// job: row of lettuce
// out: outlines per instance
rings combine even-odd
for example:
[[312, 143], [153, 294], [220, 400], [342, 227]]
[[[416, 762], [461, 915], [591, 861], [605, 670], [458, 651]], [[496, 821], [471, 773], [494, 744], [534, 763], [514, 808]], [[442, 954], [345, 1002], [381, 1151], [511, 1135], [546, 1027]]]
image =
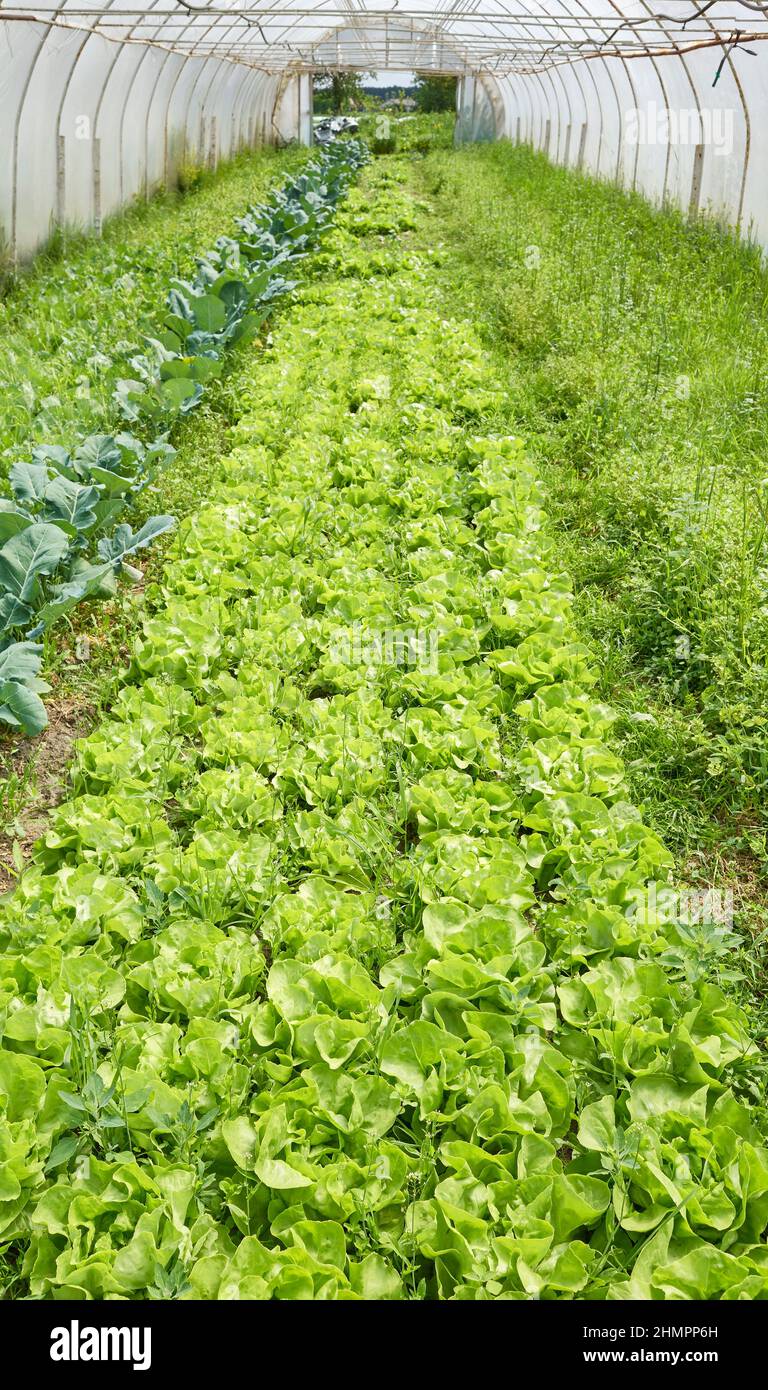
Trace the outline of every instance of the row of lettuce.
[[0, 723], [33, 735], [45, 728], [46, 716], [41, 696], [48, 688], [38, 675], [44, 651], [39, 641], [45, 631], [83, 600], [113, 596], [121, 571], [136, 576], [129, 558], [175, 524], [173, 516], [153, 516], [135, 532], [126, 517], [174, 450], [167, 438], [174, 422], [199, 405], [207, 384], [221, 376], [228, 348], [253, 339], [282, 296], [294, 288], [293, 267], [313, 248], [330, 224], [337, 204], [365, 156], [359, 142], [343, 142], [326, 149], [260, 205], [251, 207], [237, 222], [236, 236], [221, 235], [212, 249], [198, 258], [193, 278], [174, 282], [168, 293], [163, 321], [128, 363], [132, 376], [118, 382], [115, 394], [116, 412], [135, 433], [89, 435], [70, 449], [56, 443], [33, 446], [30, 460], [18, 461], [10, 468], [10, 497], [0, 498]]
[[429, 254], [404, 235], [392, 275], [394, 236], [413, 224], [415, 210], [390, 172], [378, 167], [350, 197], [321, 255], [325, 268], [277, 330], [270, 355], [242, 375], [242, 417], [207, 504], [180, 528], [155, 609], [135, 650], [134, 676], [107, 721], [80, 746], [72, 798], [59, 807], [0, 923], [0, 1158], [0, 1233], [10, 1290], [45, 1298], [350, 1299], [748, 1299], [768, 1296], [768, 1156], [759, 1125], [759, 1060], [741, 1013], [711, 978], [728, 930], [691, 928], [656, 884], [669, 878], [670, 857], [626, 797], [622, 766], [605, 741], [612, 714], [596, 700], [590, 655], [574, 637], [569, 586], [546, 528], [538, 482], [519, 442], [499, 430], [504, 397], [469, 325], [444, 320], [434, 303]]

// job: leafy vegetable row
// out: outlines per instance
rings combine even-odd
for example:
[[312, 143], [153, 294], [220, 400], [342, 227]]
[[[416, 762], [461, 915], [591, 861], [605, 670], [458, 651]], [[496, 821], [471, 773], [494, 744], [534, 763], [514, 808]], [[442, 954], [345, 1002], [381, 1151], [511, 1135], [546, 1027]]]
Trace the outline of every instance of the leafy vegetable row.
[[198, 259], [196, 275], [189, 281], [175, 280], [168, 296], [167, 311], [159, 332], [146, 340], [147, 351], [130, 359], [137, 378], [118, 381], [116, 397], [121, 412], [129, 423], [141, 418], [160, 422], [193, 409], [202, 398], [205, 383], [221, 375], [223, 350], [234, 344], [254, 338], [279, 298], [297, 284], [282, 273], [309, 252], [331, 222], [336, 206], [365, 157], [365, 147], [358, 141], [344, 141], [322, 150], [315, 160], [261, 206], [253, 206], [237, 222], [238, 236], [219, 236], [213, 249]]
[[58, 445], [38, 445], [32, 449], [32, 462], [16, 462], [9, 471], [13, 499], [0, 499], [0, 722], [34, 735], [46, 726], [42, 695], [48, 688], [39, 676], [43, 650], [37, 638], [82, 599], [113, 595], [121, 571], [136, 575], [127, 558], [175, 524], [171, 516], [154, 516], [136, 532], [119, 518], [154, 478], [159, 465], [175, 454], [166, 437], [175, 418], [188, 413], [202, 398], [205, 383], [221, 375], [224, 349], [255, 336], [279, 298], [296, 285], [281, 272], [308, 252], [328, 226], [337, 203], [364, 157], [363, 146], [348, 141], [323, 152], [261, 206], [253, 206], [238, 223], [239, 237], [220, 237], [212, 250], [199, 259], [194, 279], [175, 282], [169, 292], [165, 320], [157, 337], [147, 337], [146, 352], [130, 360], [138, 379], [119, 381], [115, 399], [125, 419], [143, 430], [161, 427], [164, 431], [148, 444], [128, 433], [89, 436], [71, 452]]
[[[349, 199], [322, 253], [328, 278], [305, 287], [295, 312], [278, 326], [269, 358], [242, 376], [242, 417], [207, 504], [181, 527], [156, 608], [135, 651], [135, 682], [123, 691], [109, 720], [80, 746], [72, 798], [58, 809], [1, 921], [0, 1230], [15, 1291], [56, 1298], [359, 1299], [755, 1298], [767, 1296], [768, 1158], [756, 1108], [757, 1058], [740, 1012], [710, 978], [730, 939], [726, 928], [689, 925], [651, 884], [669, 877], [670, 857], [626, 798], [622, 766], [606, 742], [612, 714], [596, 700], [590, 654], [574, 637], [569, 586], [547, 530], [539, 484], [519, 442], [496, 428], [505, 400], [470, 326], [441, 316], [426, 254], [401, 246], [396, 276], [384, 252], [414, 213], [379, 169]], [[370, 205], [375, 206], [377, 234], [358, 236]]]

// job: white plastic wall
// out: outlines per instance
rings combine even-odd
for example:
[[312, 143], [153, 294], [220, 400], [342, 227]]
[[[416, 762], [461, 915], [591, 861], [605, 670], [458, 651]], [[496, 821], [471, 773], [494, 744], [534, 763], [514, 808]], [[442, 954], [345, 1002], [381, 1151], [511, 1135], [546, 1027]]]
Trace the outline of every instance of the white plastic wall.
[[[499, 79], [504, 109], [503, 134], [512, 140], [528, 142], [557, 162], [579, 168], [644, 194], [653, 204], [674, 206], [687, 215], [708, 215], [768, 248], [768, 184], [764, 176], [768, 154], [768, 50], [758, 40], [751, 55], [738, 46], [729, 51], [724, 43], [687, 52], [630, 58], [601, 56], [527, 73], [511, 73]], [[699, 24], [730, 35], [739, 5], [720, 3], [709, 9]], [[744, 28], [765, 32], [765, 19], [744, 9]], [[633, 32], [647, 39], [652, 32], [664, 42], [664, 24], [660, 19], [652, 31], [645, 24]], [[637, 3], [621, 9], [637, 19], [652, 12], [651, 6]], [[673, 0], [672, 7], [681, 18], [699, 8], [692, 3]]]
[[256, 72], [252, 67], [223, 58], [186, 56], [161, 47], [114, 41], [95, 33], [32, 22], [0, 22], [0, 233], [3, 253], [18, 262], [26, 259], [49, 239], [55, 226], [99, 227], [103, 219], [134, 198], [145, 198], [161, 185], [174, 183], [182, 163], [215, 165], [243, 148], [310, 137], [307, 77]]
[[479, 74], [468, 74], [459, 78], [457, 89], [455, 140], [457, 144], [495, 140], [503, 129], [504, 115], [504, 105], [495, 82]]
[[[666, 0], [658, 13], [648, 0], [477, 0], [470, 6], [444, 5], [441, 0], [395, 0], [390, 10], [376, 0], [309, 0], [44, 0], [34, 19], [2, 0], [0, 27], [0, 230], [14, 259], [27, 257], [46, 240], [56, 223], [98, 227], [105, 215], [173, 180], [184, 161], [214, 165], [242, 147], [311, 137], [311, 72], [324, 67], [452, 72], [458, 76], [457, 139], [487, 139], [502, 135], [532, 144], [557, 163], [577, 167], [690, 214], [709, 213], [768, 246], [768, 184], [763, 175], [768, 154], [767, 16], [753, 0], [718, 0], [708, 8], [695, 0]], [[735, 24], [756, 42], [730, 48]], [[669, 112], [677, 127], [664, 133]]]

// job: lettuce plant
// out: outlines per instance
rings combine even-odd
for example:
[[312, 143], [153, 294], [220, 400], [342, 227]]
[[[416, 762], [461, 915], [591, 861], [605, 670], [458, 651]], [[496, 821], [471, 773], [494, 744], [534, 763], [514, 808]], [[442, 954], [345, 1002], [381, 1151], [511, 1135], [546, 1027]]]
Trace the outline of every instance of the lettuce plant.
[[[734, 941], [728, 923], [687, 921], [671, 888], [672, 858], [630, 801], [588, 650], [576, 641], [570, 586], [548, 527], [542, 490], [521, 442], [498, 428], [501, 387], [470, 325], [446, 318], [434, 301], [428, 258], [405, 239], [396, 278], [354, 255], [355, 273], [314, 279], [275, 330], [272, 353], [241, 371], [241, 416], [208, 498], [179, 529], [158, 596], [134, 650], [133, 673], [106, 720], [79, 748], [70, 798], [54, 810], [29, 870], [1, 911], [0, 1233], [32, 1298], [337, 1299], [753, 1299], [767, 1296], [768, 1167], [757, 1046], [717, 974]], [[327, 238], [327, 265], [343, 261], [355, 218], [368, 209], [377, 228], [400, 216], [386, 180], [372, 173]], [[366, 632], [436, 631], [437, 661], [421, 666], [394, 644], [338, 640], [358, 623]], [[376, 249], [380, 230], [354, 240]]]

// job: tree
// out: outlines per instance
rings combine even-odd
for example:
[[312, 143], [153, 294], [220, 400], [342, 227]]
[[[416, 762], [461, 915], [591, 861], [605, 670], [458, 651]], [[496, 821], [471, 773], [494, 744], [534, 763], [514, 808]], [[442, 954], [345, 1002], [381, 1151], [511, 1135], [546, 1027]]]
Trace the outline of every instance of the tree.
[[371, 74], [327, 69], [314, 76], [315, 110], [319, 112], [331, 111], [335, 115], [364, 109], [366, 102], [366, 95], [363, 89], [363, 81], [367, 78], [373, 78], [376, 74]]
[[415, 95], [419, 108], [422, 112], [434, 112], [451, 111], [455, 109], [456, 101], [456, 86], [457, 80], [454, 76], [436, 75], [419, 75], [416, 80]]

